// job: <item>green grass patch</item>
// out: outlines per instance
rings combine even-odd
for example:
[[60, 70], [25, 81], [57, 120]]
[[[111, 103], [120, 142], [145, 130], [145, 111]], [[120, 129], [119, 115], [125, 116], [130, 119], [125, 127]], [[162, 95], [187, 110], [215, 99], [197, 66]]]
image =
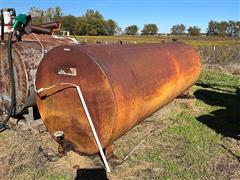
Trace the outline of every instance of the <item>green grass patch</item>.
[[49, 174], [44, 176], [44, 179], [49, 180], [69, 180], [74, 179], [69, 173], [59, 172], [60, 173]]
[[168, 129], [163, 132], [157, 137], [150, 142], [154, 147], [147, 152], [144, 152], [144, 154], [137, 155], [137, 157], [146, 162], [150, 162], [162, 167], [163, 170], [162, 173], [157, 175], [160, 179], [192, 179], [201, 178], [200, 174], [203, 173], [205, 177], [211, 177], [211, 172], [206, 173], [205, 170], [208, 165], [208, 160], [217, 155], [221, 154], [222, 150], [218, 147], [221, 142], [221, 136], [212, 131], [205, 125], [197, 121], [190, 113], [186, 112], [182, 112], [177, 115], [176, 118], [180, 122], [173, 127]]
[[13, 134], [11, 131], [6, 130], [6, 131], [0, 133], [0, 140], [3, 141], [4, 140]]
[[194, 105], [195, 105], [196, 108], [199, 108], [201, 112], [199, 113], [200, 115], [204, 113], [209, 113], [219, 108], [220, 107], [212, 106], [207, 104], [201, 100], [196, 100]]
[[198, 80], [198, 84], [202, 85], [203, 87], [216, 88], [220, 88], [215, 90], [236, 90], [236, 88], [240, 88], [240, 76], [228, 74], [223, 74], [225, 73], [218, 72], [211, 70], [206, 70], [202, 71], [201, 77], [199, 81]]

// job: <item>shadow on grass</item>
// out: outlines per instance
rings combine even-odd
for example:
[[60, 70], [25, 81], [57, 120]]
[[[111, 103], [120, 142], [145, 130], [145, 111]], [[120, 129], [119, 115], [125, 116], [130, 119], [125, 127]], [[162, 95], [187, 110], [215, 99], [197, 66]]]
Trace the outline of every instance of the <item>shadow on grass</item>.
[[199, 86], [203, 87], [204, 88], [212, 88], [210, 89], [226, 92], [230, 92], [228, 93], [233, 92], [225, 89], [223, 88], [235, 88], [235, 87], [224, 85], [226, 86], [223, 85], [222, 84], [220, 89], [219, 86], [216, 82], [216, 84], [210, 84], [201, 82], [197, 82], [196, 85]]
[[223, 107], [208, 114], [197, 117], [197, 120], [205, 124], [212, 129], [226, 137], [229, 137], [234, 138], [239, 140], [240, 138], [240, 90], [238, 89], [236, 90], [236, 94], [223, 92], [219, 92], [211, 90], [201, 89], [203, 90], [197, 90], [194, 94], [197, 99], [201, 100], [207, 104], [213, 106], [218, 106]]
[[108, 180], [105, 169], [78, 169], [77, 172], [75, 179], [76, 180]]

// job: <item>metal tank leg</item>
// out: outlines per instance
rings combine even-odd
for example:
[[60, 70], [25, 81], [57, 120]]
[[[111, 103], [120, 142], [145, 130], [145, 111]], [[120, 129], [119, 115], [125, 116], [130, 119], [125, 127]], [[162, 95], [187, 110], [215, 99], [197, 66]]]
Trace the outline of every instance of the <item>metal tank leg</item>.
[[110, 159], [114, 154], [114, 144], [112, 144], [104, 148], [104, 153], [107, 159]]

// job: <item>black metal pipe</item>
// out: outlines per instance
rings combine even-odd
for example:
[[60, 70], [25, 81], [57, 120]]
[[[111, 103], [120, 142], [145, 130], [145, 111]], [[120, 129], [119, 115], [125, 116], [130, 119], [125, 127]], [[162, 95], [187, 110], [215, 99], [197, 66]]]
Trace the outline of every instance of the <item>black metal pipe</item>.
[[3, 9], [1, 9], [1, 42], [5, 41], [4, 40], [4, 24], [5, 26], [4, 18]]

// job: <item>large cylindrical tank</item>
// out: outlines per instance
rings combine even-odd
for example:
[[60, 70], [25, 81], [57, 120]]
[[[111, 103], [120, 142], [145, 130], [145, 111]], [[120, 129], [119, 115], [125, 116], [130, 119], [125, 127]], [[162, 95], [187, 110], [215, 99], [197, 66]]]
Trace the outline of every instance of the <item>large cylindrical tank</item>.
[[95, 141], [76, 89], [72, 86], [58, 84], [60, 83], [72, 83], [80, 86], [102, 146], [107, 147], [129, 130], [150, 115], [171, 101], [181, 93], [193, 85], [199, 78], [201, 67], [199, 56], [192, 47], [179, 43], [171, 43], [167, 44], [139, 45], [117, 45], [61, 46], [49, 51], [41, 62], [37, 71], [36, 84], [36, 89], [46, 88], [44, 92], [37, 94], [37, 104], [43, 121], [51, 134], [58, 131], [63, 131], [65, 136], [64, 141], [64, 146], [71, 146], [76, 152], [89, 155], [97, 153], [98, 151]]
[[[54, 47], [60, 45], [77, 43], [71, 39], [67, 38], [60, 38], [48, 35], [31, 34], [23, 36], [22, 41], [17, 41], [13, 39], [12, 51], [13, 57], [13, 62], [15, 79], [16, 97], [16, 114], [20, 113], [27, 107], [35, 105], [34, 82], [37, 67], [43, 56], [47, 52]], [[9, 110], [11, 99], [11, 85], [9, 73], [8, 54], [8, 49], [7, 34], [5, 37], [5, 41], [0, 44], [0, 111], [6, 112]]]

